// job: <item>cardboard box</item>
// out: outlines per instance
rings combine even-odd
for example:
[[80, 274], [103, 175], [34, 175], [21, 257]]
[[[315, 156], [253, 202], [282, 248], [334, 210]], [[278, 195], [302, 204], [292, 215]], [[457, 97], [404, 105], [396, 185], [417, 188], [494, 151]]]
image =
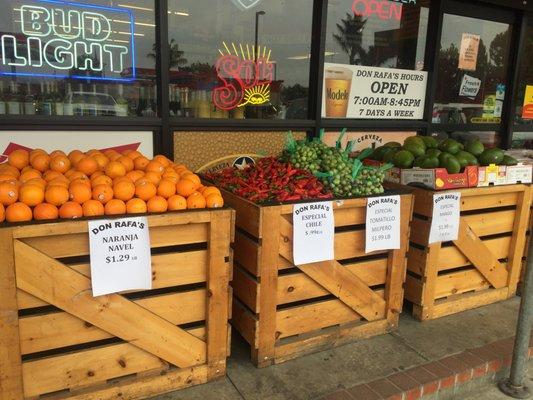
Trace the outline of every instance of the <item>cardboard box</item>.
[[[420, 168], [402, 169], [394, 167], [387, 171], [385, 178], [386, 181], [406, 185], [420, 185], [435, 190], [443, 190], [474, 187], [478, 186], [478, 167], [474, 166], [467, 166], [464, 172], [456, 174], [449, 174], [445, 168], [425, 169]], [[378, 166], [384, 164], [374, 160], [365, 160], [364, 163], [368, 165]]]
[[479, 167], [479, 171], [478, 187], [484, 187], [494, 185], [504, 185], [521, 183], [525, 184], [532, 183], [533, 177], [533, 164], [519, 164], [515, 166], [498, 166], [494, 165]]

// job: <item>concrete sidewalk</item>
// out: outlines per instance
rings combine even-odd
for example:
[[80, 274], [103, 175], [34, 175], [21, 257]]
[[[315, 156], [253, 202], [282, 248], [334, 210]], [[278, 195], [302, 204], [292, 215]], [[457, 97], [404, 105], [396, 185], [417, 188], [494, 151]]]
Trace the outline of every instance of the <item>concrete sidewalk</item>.
[[[416, 321], [406, 312], [402, 315], [398, 330], [392, 333], [361, 341], [307, 356], [281, 364], [258, 370], [251, 362], [248, 345], [235, 333], [233, 337], [232, 355], [228, 362], [227, 378], [218, 381], [157, 397], [153, 400], [265, 400], [335, 399], [344, 400], [344, 389], [383, 378], [395, 373], [474, 348], [514, 336], [519, 304], [519, 298], [498, 303], [437, 320], [421, 323]], [[459, 397], [454, 396], [445, 398], [465, 399], [469, 394], [465, 393]], [[436, 399], [436, 396], [422, 398]], [[354, 398], [349, 396], [345, 400]], [[485, 397], [472, 397], [481, 399]]]

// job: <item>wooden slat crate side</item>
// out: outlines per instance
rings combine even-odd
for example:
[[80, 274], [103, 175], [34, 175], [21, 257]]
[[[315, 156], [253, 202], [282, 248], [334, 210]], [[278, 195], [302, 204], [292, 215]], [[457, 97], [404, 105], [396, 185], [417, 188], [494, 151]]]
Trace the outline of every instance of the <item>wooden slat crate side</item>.
[[257, 316], [253, 314], [236, 298], [233, 299], [231, 324], [240, 334], [252, 348], [257, 348], [258, 342], [258, 320]]
[[[27, 354], [81, 344], [114, 337], [114, 336], [85, 321], [65, 312], [54, 312], [47, 314], [41, 314], [20, 318], [19, 322], [21, 349], [22, 354]], [[187, 292], [162, 295], [135, 300], [134, 302], [139, 305], [175, 325], [179, 325], [202, 321], [206, 320], [206, 289], [202, 289]]]
[[261, 231], [263, 231], [262, 224], [261, 207], [241, 197], [235, 195], [223, 189], [220, 189], [224, 199], [225, 205], [234, 209], [236, 213], [235, 222], [235, 226], [247, 232], [253, 236], [259, 239], [262, 237]]
[[260, 270], [259, 266], [261, 249], [261, 245], [237, 230], [235, 234], [235, 240], [233, 245], [234, 253], [234, 261], [238, 264], [246, 269], [250, 273], [256, 277], [260, 275]]
[[468, 270], [455, 272], [438, 276], [436, 286], [435, 299], [439, 299], [472, 291], [477, 291], [490, 288], [490, 285], [480, 272], [474, 268]]
[[413, 276], [409, 274], [407, 274], [405, 283], [404, 292], [405, 299], [414, 304], [422, 305], [423, 301], [422, 297], [423, 291], [423, 284], [421, 279]]
[[462, 198], [461, 203], [461, 212], [469, 211], [480, 210], [495, 208], [515, 206], [519, 203], [519, 197], [520, 191], [514, 191], [512, 192], [496, 194], [490, 194], [478, 196], [471, 196]]
[[[334, 211], [341, 209], [345, 209], [366, 208], [367, 202], [367, 198], [355, 198], [353, 199], [326, 200], [319, 200], [322, 201], [332, 201]], [[280, 206], [282, 215], [292, 215], [293, 213], [294, 204], [285, 204]]]
[[260, 312], [259, 296], [260, 290], [260, 285], [258, 281], [244, 270], [238, 266], [234, 266], [232, 286], [234, 291], [234, 296], [256, 314]]

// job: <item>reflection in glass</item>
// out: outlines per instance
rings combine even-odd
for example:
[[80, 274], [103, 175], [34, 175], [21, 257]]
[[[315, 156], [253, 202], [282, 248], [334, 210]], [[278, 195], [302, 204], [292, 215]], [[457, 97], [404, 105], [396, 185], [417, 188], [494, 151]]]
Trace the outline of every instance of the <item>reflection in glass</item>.
[[170, 114], [175, 117], [190, 118], [263, 119], [308, 118], [308, 92], [312, 15], [312, 2], [305, 0], [265, 0], [254, 2], [238, 0], [169, 0]]
[[454, 124], [477, 123], [500, 123], [503, 104], [507, 87], [506, 76], [507, 72], [511, 29], [510, 25], [502, 23], [448, 14], [444, 14], [443, 27], [437, 70], [438, 78], [433, 116], [433, 123], [450, 123]]
[[[533, 119], [523, 117], [523, 113], [524, 99], [527, 85], [533, 86], [533, 22], [530, 18], [526, 30], [524, 46], [522, 51], [521, 64], [519, 70], [518, 88], [516, 102], [516, 117], [515, 122], [519, 124], [533, 126]], [[531, 144], [531, 138], [528, 139], [529, 143]]]
[[[74, 3], [7, 0], [5, 12], [0, 14], [0, 34], [3, 38], [4, 46], [0, 47], [0, 115], [85, 116], [156, 116], [155, 60], [147, 55], [155, 41], [154, 0], [122, 1], [118, 4], [108, 0]], [[36, 7], [41, 7], [39, 17], [34, 12]]]

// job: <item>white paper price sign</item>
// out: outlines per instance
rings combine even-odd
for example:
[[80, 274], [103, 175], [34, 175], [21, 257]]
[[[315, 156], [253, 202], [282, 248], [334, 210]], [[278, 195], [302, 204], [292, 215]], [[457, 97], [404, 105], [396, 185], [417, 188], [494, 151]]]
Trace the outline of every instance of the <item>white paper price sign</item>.
[[457, 192], [448, 192], [450, 193], [439, 194], [435, 194], [433, 198], [433, 208], [432, 221], [429, 238], [429, 244], [439, 242], [452, 241], [458, 238], [460, 219], [461, 193]]
[[330, 260], [334, 260], [334, 219], [332, 202], [320, 202], [295, 205], [293, 211], [293, 256], [295, 265], [299, 265]]
[[401, 198], [397, 194], [396, 196], [390, 196], [374, 198], [370, 198], [367, 203], [366, 222], [366, 237], [365, 252], [368, 253], [379, 250], [400, 249], [400, 242]]
[[129, 290], [140, 289], [152, 289], [152, 278], [150, 244], [148, 225], [146, 217], [117, 219], [89, 221], [90, 259], [93, 296], [97, 296]]

